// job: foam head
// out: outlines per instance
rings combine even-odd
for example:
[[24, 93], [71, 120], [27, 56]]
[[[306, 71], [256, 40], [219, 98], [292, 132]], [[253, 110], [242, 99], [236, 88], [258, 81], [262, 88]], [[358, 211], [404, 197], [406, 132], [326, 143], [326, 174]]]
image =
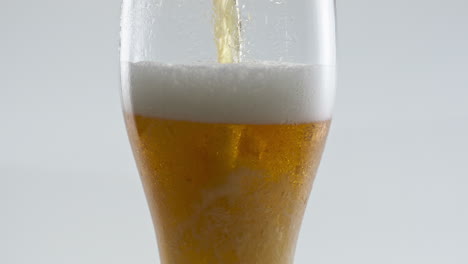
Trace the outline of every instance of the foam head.
[[300, 123], [329, 120], [331, 116], [334, 102], [335, 88], [335, 68], [328, 66], [316, 66], [293, 64], [262, 63], [222, 64], [171, 65], [146, 62], [122, 63], [122, 82], [125, 110], [136, 114], [169, 119], [215, 123], [250, 124], [267, 124]]

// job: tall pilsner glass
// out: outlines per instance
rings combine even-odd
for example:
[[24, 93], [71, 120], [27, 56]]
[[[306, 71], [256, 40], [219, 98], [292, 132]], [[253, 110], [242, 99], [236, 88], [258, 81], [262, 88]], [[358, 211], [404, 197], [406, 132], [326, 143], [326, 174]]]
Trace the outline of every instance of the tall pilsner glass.
[[121, 54], [121, 70], [123, 106], [129, 137], [142, 180], [157, 236], [161, 262], [165, 264], [293, 264], [296, 243], [307, 202], [324, 147], [331, 119], [335, 90], [335, 4], [333, 0], [124, 0], [122, 11]]

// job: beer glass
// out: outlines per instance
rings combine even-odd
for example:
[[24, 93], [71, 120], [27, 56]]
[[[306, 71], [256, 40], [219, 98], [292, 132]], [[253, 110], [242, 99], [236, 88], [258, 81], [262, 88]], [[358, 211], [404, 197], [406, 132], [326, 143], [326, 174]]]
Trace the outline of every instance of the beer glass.
[[236, 263], [249, 264], [293, 264], [296, 243], [304, 212], [325, 143], [332, 115], [335, 87], [335, 2], [329, 0], [123, 0], [121, 23], [121, 72], [123, 108], [129, 137], [148, 202], [157, 236], [161, 263], [166, 264]]

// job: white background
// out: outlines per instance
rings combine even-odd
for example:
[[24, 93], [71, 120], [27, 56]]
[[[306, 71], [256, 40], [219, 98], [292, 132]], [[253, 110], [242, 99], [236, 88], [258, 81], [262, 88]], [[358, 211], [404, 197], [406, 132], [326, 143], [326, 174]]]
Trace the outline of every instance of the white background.
[[[464, 0], [397, 0], [387, 1], [365, 0], [338, 0], [339, 55], [340, 75], [335, 118], [322, 166], [312, 194], [297, 251], [297, 263], [337, 264], [348, 263], [371, 264], [411, 264], [468, 263], [468, 14], [468, 2]], [[118, 54], [120, 2], [115, 0], [40, 0], [0, 0], [0, 264], [157, 263], [156, 246], [148, 211], [127, 139], [120, 110]]]

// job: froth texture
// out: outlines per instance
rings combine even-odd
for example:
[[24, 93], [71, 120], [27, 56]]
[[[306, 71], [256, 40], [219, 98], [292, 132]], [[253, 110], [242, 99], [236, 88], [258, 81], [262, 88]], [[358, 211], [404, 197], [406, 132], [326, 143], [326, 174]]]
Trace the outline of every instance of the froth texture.
[[268, 124], [301, 123], [327, 120], [331, 118], [335, 92], [335, 68], [328, 66], [314, 66], [294, 64], [278, 64], [268, 63], [171, 65], [146, 62], [122, 63], [122, 85], [125, 109], [129, 112], [141, 115], [168, 119], [216, 123], [249, 124]]

